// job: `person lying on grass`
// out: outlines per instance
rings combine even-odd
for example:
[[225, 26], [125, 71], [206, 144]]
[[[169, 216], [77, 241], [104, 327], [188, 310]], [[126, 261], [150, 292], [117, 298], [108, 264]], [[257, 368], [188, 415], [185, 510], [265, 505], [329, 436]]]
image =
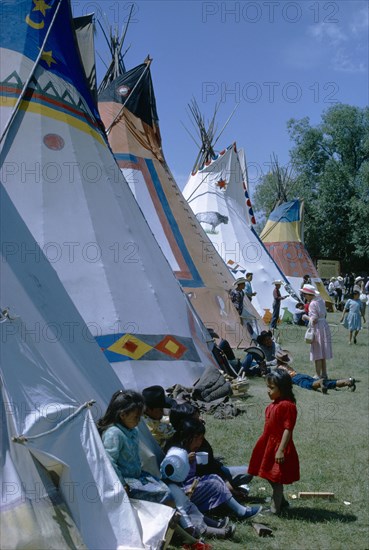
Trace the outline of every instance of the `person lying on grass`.
[[292, 357], [287, 350], [280, 350], [276, 352], [277, 368], [285, 370], [290, 376], [293, 384], [309, 390], [321, 390], [323, 394], [327, 394], [328, 390], [344, 387], [349, 387], [351, 391], [356, 391], [356, 381], [354, 378], [342, 379], [324, 379], [322, 378], [318, 379], [306, 374], [298, 373], [290, 366], [293, 361]]

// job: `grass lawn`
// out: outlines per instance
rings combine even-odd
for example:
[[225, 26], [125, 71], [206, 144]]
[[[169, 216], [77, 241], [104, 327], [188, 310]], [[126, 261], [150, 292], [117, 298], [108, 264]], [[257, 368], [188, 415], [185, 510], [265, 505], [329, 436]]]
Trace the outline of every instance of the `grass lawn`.
[[[352, 376], [358, 380], [356, 392], [352, 392], [347, 388], [329, 391], [327, 395], [293, 386], [297, 401], [298, 418], [294, 433], [294, 439], [300, 460], [301, 480], [285, 487], [285, 494], [290, 502], [290, 510], [283, 518], [267, 515], [257, 517], [256, 521], [266, 524], [273, 529], [273, 537], [260, 538], [249, 522], [235, 521], [237, 528], [233, 540], [208, 539], [214, 550], [276, 549], [346, 549], [364, 550], [369, 548], [369, 493], [368, 489], [369, 425], [368, 391], [369, 361], [368, 328], [366, 323], [359, 335], [357, 345], [348, 346], [348, 333], [339, 323], [341, 313], [330, 313], [328, 319], [332, 330], [334, 359], [328, 362], [328, 374], [330, 378], [346, 378]], [[246, 412], [231, 420], [218, 420], [209, 415], [205, 417], [207, 429], [207, 437], [213, 446], [216, 455], [222, 455], [228, 465], [238, 465], [248, 462], [254, 445], [263, 428], [265, 407], [269, 404], [264, 378], [250, 379], [250, 388], [245, 402]], [[309, 347], [303, 340], [305, 328], [288, 325], [280, 325], [280, 345], [291, 352], [297, 372], [314, 375], [313, 365], [309, 362]], [[269, 504], [264, 500], [272, 494], [268, 481], [255, 477], [250, 484], [250, 502]], [[299, 491], [333, 492], [335, 496], [332, 500], [317, 498], [306, 500], [295, 498]]]

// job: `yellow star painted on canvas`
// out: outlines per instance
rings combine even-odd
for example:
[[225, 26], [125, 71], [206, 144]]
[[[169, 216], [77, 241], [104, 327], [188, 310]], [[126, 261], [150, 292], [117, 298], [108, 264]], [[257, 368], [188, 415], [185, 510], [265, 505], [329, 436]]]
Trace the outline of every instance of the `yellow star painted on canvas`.
[[41, 60], [45, 61], [47, 63], [48, 67], [50, 67], [52, 63], [58, 63], [53, 59], [52, 55], [52, 51], [44, 51], [41, 56]]
[[44, 0], [33, 0], [35, 6], [32, 11], [40, 11], [44, 17], [46, 14], [46, 10], [51, 8], [52, 7], [47, 4], [46, 4]]

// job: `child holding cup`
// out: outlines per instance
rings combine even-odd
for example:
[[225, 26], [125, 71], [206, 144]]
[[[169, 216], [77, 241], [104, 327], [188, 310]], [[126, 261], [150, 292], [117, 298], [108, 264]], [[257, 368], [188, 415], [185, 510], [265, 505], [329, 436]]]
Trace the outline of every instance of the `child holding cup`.
[[239, 519], [247, 519], [255, 516], [262, 510], [262, 506], [244, 506], [235, 500], [223, 479], [216, 474], [198, 475], [197, 466], [202, 465], [207, 462], [207, 453], [199, 452], [204, 440], [205, 432], [205, 428], [204, 424], [201, 420], [194, 418], [188, 418], [183, 421], [180, 428], [170, 441], [171, 445], [187, 450], [190, 467], [190, 471], [183, 484], [186, 492], [193, 490], [191, 500], [198, 508], [203, 513], [223, 505], [230, 509]]

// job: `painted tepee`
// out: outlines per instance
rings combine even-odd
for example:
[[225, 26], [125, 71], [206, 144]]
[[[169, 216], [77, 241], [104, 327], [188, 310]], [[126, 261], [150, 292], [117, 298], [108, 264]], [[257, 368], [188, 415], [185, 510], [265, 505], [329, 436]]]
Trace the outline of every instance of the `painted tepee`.
[[[218, 153], [214, 151], [212, 144], [215, 136], [205, 128], [204, 120], [199, 111], [196, 102], [190, 106], [199, 129], [202, 148], [190, 177], [184, 189], [183, 194], [194, 213], [235, 278], [245, 276], [246, 272], [253, 273], [252, 286], [257, 295], [252, 298], [252, 303], [267, 324], [271, 320], [273, 284], [273, 280], [282, 280], [285, 286], [281, 294], [291, 294], [299, 298], [264, 246], [254, 229], [255, 219], [249, 194], [246, 170], [242, 155], [238, 150], [235, 143]], [[296, 299], [291, 296], [282, 302], [281, 316], [287, 308], [291, 313], [295, 310]], [[213, 120], [209, 128], [214, 128]]]
[[0, 290], [1, 385], [0, 400], [2, 431], [1, 459], [0, 546], [3, 550], [30, 548], [45, 550], [50, 548], [131, 549], [160, 549], [174, 509], [151, 503], [129, 500], [104, 450], [95, 423], [105, 409], [113, 393], [122, 385], [66, 292], [57, 275], [27, 228], [2, 185], [0, 184], [1, 285]]
[[268, 251], [290, 282], [298, 288], [301, 286], [302, 278], [305, 274], [309, 275], [312, 281], [328, 305], [332, 304], [324, 285], [320, 278], [313, 262], [303, 243], [303, 216], [304, 202], [297, 199], [280, 203], [272, 211], [260, 236]]
[[[8, 23], [0, 28], [2, 94], [0, 106], [1, 118], [1, 178], [14, 204], [52, 265], [90, 330], [121, 380], [128, 387], [140, 389], [155, 382], [166, 387], [176, 383], [190, 386], [213, 360], [209, 352], [203, 327], [174, 276], [109, 148], [102, 124], [82, 69], [72, 23], [69, 1], [63, 0], [34, 5], [31, 0], [2, 2], [2, 20]], [[25, 250], [25, 262], [32, 252]]]
[[251, 304], [245, 306], [245, 321], [242, 325], [229, 297], [228, 293], [234, 281], [225, 264], [184, 199], [166, 163], [163, 153], [154, 93], [150, 71], [150, 59], [144, 63], [124, 73], [112, 81], [106, 78], [106, 86], [99, 90], [99, 110], [107, 131], [108, 139], [118, 163], [138, 202], [175, 275], [190, 298], [195, 309], [206, 326], [210, 326], [221, 336], [229, 340], [233, 347], [247, 344], [249, 340], [249, 333], [246, 329], [247, 323], [257, 331], [257, 323], [260, 317]]

